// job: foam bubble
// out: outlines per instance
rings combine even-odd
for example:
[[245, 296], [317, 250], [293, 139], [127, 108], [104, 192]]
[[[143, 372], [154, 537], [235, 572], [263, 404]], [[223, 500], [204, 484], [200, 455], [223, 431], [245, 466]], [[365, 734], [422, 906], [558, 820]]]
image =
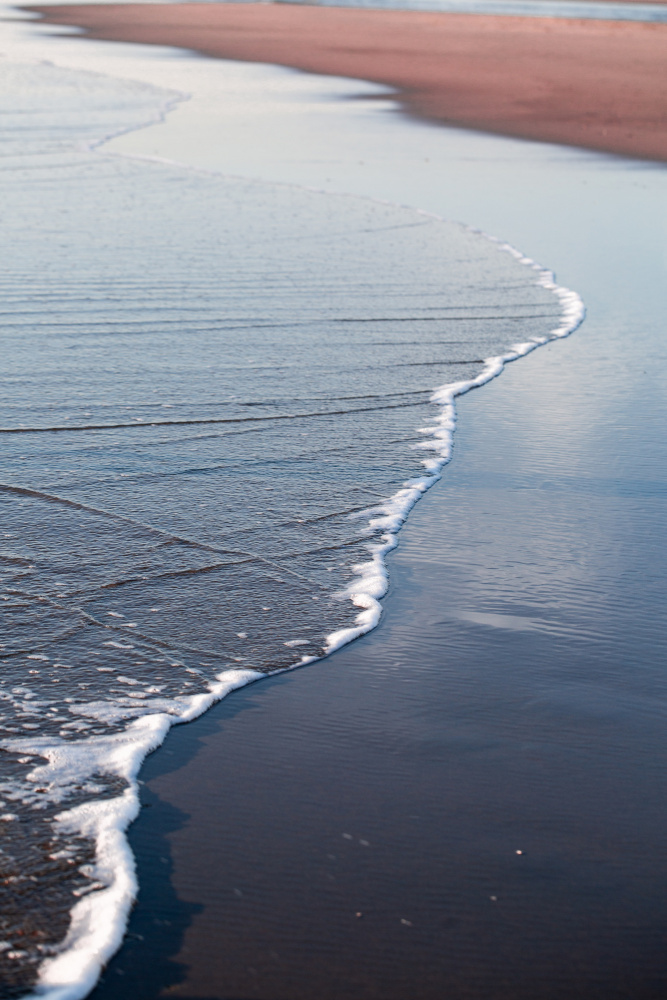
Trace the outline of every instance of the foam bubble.
[[221, 673], [206, 693], [183, 699], [181, 715], [163, 713], [144, 716], [131, 722], [121, 733], [95, 738], [73, 744], [41, 737], [6, 743], [7, 748], [23, 752], [30, 750], [49, 762], [32, 770], [31, 779], [53, 788], [64, 789], [70, 784], [84, 782], [99, 771], [114, 775], [128, 783], [121, 796], [86, 802], [56, 815], [56, 822], [61, 831], [94, 840], [97, 856], [88, 874], [100, 888], [94, 888], [78, 901], [71, 912], [70, 928], [58, 954], [40, 965], [38, 986], [29, 997], [53, 1000], [80, 1000], [92, 990], [103, 966], [119, 947], [137, 888], [134, 860], [124, 833], [139, 812], [139, 787], [136, 776], [146, 755], [161, 744], [172, 724], [191, 721], [229, 693], [264, 676], [256, 671], [236, 670]]

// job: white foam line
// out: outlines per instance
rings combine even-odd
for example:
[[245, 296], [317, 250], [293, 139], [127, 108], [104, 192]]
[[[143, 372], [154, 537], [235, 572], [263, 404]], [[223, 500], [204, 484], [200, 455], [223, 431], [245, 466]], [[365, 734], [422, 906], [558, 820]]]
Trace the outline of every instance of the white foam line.
[[509, 253], [520, 263], [536, 271], [538, 284], [554, 293], [562, 305], [562, 323], [548, 334], [513, 346], [508, 353], [486, 359], [482, 372], [475, 379], [446, 384], [436, 389], [430, 400], [442, 407], [435, 426], [421, 430], [428, 438], [415, 447], [435, 451], [435, 457], [423, 460], [426, 475], [407, 480], [399, 491], [383, 503], [353, 516], [362, 517], [370, 515], [369, 531], [383, 530], [380, 540], [367, 545], [372, 559], [353, 567], [357, 577], [343, 593], [361, 610], [352, 626], [331, 633], [327, 638], [325, 650], [327, 655], [374, 628], [380, 620], [382, 609], [379, 601], [386, 594], [389, 583], [385, 557], [397, 544], [397, 534], [411, 509], [424, 493], [440, 479], [443, 467], [451, 460], [456, 418], [455, 398], [498, 377], [508, 363], [519, 359], [545, 343], [568, 336], [582, 323], [585, 313], [583, 301], [575, 292], [556, 284], [553, 273], [522, 254], [510, 245], [470, 227], [465, 227], [497, 244], [501, 251]]
[[88, 802], [56, 815], [56, 830], [93, 839], [96, 845], [96, 857], [91, 876], [102, 887], [89, 892], [72, 908], [69, 930], [56, 956], [47, 959], [40, 965], [38, 985], [25, 1000], [82, 1000], [95, 986], [102, 969], [121, 944], [130, 910], [137, 893], [135, 864], [125, 833], [140, 810], [138, 772], [146, 756], [161, 744], [172, 725], [191, 721], [232, 691], [266, 675], [254, 670], [231, 670], [219, 674], [207, 692], [173, 700], [181, 710], [178, 714], [156, 713], [134, 720], [120, 733], [73, 742], [40, 737], [6, 741], [3, 745], [8, 749], [37, 754], [49, 762], [31, 771], [30, 779], [42, 785], [68, 785], [80, 783], [100, 774], [116, 776], [127, 781], [127, 787], [120, 796]]

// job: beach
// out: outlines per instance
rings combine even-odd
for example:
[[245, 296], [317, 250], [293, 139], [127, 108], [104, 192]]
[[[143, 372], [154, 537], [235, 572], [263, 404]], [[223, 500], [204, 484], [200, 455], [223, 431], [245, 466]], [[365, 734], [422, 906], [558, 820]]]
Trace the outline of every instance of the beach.
[[[408, 114], [396, 79], [310, 75], [162, 49], [152, 33], [149, 47], [58, 36], [47, 42], [56, 67], [41, 66], [45, 88], [78, 87], [113, 139], [80, 156], [82, 184], [77, 206], [62, 156], [48, 165], [70, 217], [83, 207], [106, 235], [118, 215], [123, 241], [111, 272], [87, 227], [66, 251], [95, 294], [57, 307], [67, 322], [104, 320], [107, 340], [66, 332], [113, 360], [109, 372], [121, 372], [138, 331], [157, 399], [148, 402], [143, 367], [114, 385], [99, 363], [95, 395], [55, 416], [31, 402], [31, 424], [14, 441], [57, 430], [67, 468], [43, 477], [54, 446], [22, 446], [21, 489], [40, 475], [56, 496], [72, 498], [72, 533], [96, 552], [111, 544], [111, 564], [83, 558], [85, 573], [107, 574], [115, 558], [129, 589], [68, 598], [110, 630], [102, 675], [78, 673], [95, 690], [119, 661], [131, 693], [153, 690], [154, 708], [184, 722], [252, 675], [251, 665], [290, 665], [322, 644], [336, 619], [353, 635], [356, 611], [328, 599], [371, 538], [349, 532], [363, 506], [332, 503], [365, 482], [386, 498], [420, 442], [405, 415], [405, 391], [423, 391], [419, 366], [451, 365], [474, 382], [482, 358], [498, 351], [513, 323], [518, 339], [574, 329], [576, 296], [553, 309], [544, 270], [536, 291], [523, 282], [533, 265], [503, 243], [556, 270], [556, 283], [582, 295], [588, 316], [581, 329], [508, 365], [501, 378], [458, 398], [454, 457], [439, 483], [411, 478], [398, 506], [374, 509], [396, 527], [423, 492], [397, 539], [376, 550], [388, 563], [390, 586], [377, 629], [322, 660], [231, 694], [199, 721], [174, 729], [141, 770], [141, 815], [129, 832], [138, 867], [139, 896], [123, 947], [105, 971], [94, 997], [332, 998], [564, 998], [658, 1000], [666, 988], [664, 870], [659, 858], [665, 796], [660, 756], [664, 721], [665, 563], [656, 539], [664, 519], [663, 389], [664, 169], [639, 140], [632, 159], [442, 126]], [[243, 334], [221, 368], [210, 332], [229, 308], [219, 296], [233, 277], [235, 323], [276, 327], [273, 341]], [[220, 561], [219, 526], [231, 515], [235, 549], [265, 560], [240, 590], [228, 554]], [[230, 425], [263, 407], [268, 421], [295, 418], [304, 426], [224, 439]], [[68, 288], [67, 266], [48, 254], [64, 237], [47, 225], [42, 247], [54, 287]], [[442, 354], [442, 333], [454, 321], [481, 353]], [[244, 251], [211, 273], [204, 269], [221, 231]], [[277, 362], [284, 337], [294, 338], [309, 384], [306, 398], [287, 357]], [[154, 692], [156, 665], [154, 639], [170, 650], [169, 686]], [[359, 401], [362, 382], [387, 395], [388, 421]], [[307, 615], [292, 595], [306, 575], [320, 587]], [[376, 620], [372, 595], [385, 587], [367, 575], [362, 633]], [[210, 665], [233, 667], [211, 696], [199, 692]], [[131, 323], [98, 288], [98, 274], [132, 306]], [[117, 718], [153, 716], [116, 690]], [[183, 381], [184, 354], [162, 328], [185, 331], [193, 346]], [[444, 409], [439, 461], [450, 457], [452, 411]], [[255, 607], [258, 593], [273, 594], [278, 618], [263, 620]], [[102, 726], [110, 711], [85, 706], [75, 716]], [[242, 395], [220, 401], [226, 366]], [[156, 123], [118, 135], [129, 113]], [[49, 526], [50, 545], [69, 529], [62, 513]], [[353, 546], [344, 560], [321, 558], [342, 540]], [[98, 864], [92, 906], [111, 874]], [[302, 339], [321, 322], [328, 332], [322, 345]], [[461, 220], [474, 230], [438, 227], [437, 216]], [[113, 512], [116, 527], [104, 530], [99, 511]], [[336, 373], [337, 395], [316, 380]], [[80, 975], [66, 996], [88, 994]], [[29, 232], [17, 242], [36, 261]], [[196, 664], [183, 637], [201, 643]], [[487, 251], [479, 229], [501, 240]], [[454, 277], [443, 299], [444, 261]], [[303, 519], [298, 484], [310, 498]]]
[[90, 38], [183, 47], [213, 57], [282, 65], [309, 72], [367, 80], [395, 88], [404, 110], [446, 124], [660, 160], [667, 158], [666, 122], [667, 90], [664, 69], [667, 58], [667, 26], [657, 24], [509, 17], [310, 7], [298, 4], [219, 4], [117, 5], [30, 7], [52, 24], [80, 26]]
[[[658, 1000], [667, 982], [659, 836], [664, 822], [661, 759], [664, 559], [653, 543], [664, 513], [660, 325], [664, 220], [655, 213], [665, 183], [662, 168], [635, 161], [455, 133], [402, 124], [400, 117], [366, 130], [363, 168], [316, 163], [299, 175], [300, 182], [321, 183], [326, 170], [335, 182], [396, 199], [418, 189], [421, 203], [494, 231], [555, 265], [559, 278], [580, 289], [588, 308], [585, 324], [568, 340], [534, 352], [485, 389], [460, 400], [454, 459], [440, 483], [413, 510], [390, 562], [391, 589], [379, 629], [321, 663], [237, 694], [192, 727], [179, 729], [145, 767], [144, 812], [130, 834], [143, 887], [126, 944], [95, 996], [119, 998], [129, 977], [139, 996], [362, 997], [586, 998]], [[387, 166], [385, 139], [399, 128], [407, 154]], [[177, 141], [165, 133], [149, 147], [158, 154]], [[259, 154], [245, 169], [261, 172]]]

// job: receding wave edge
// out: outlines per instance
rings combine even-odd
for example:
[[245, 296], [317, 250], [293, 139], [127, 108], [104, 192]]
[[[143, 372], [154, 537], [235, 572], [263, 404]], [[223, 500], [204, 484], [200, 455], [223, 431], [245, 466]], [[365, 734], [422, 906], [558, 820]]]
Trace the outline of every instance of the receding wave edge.
[[83, 745], [64, 745], [39, 737], [8, 741], [4, 745], [39, 754], [47, 763], [34, 769], [31, 778], [45, 783], [66, 772], [70, 780], [87, 778], [102, 767], [128, 784], [120, 797], [84, 803], [60, 813], [55, 819], [62, 831], [92, 839], [96, 846], [92, 891], [78, 901], [72, 909], [69, 930], [57, 954], [45, 960], [39, 968], [37, 985], [24, 1000], [82, 1000], [94, 987], [105, 964], [120, 947], [138, 888], [134, 860], [125, 833], [140, 811], [138, 774], [145, 757], [162, 744], [171, 726], [192, 721], [231, 692], [254, 681], [318, 661], [376, 627], [382, 612], [380, 601], [388, 589], [387, 554], [397, 546], [397, 535], [413, 505], [441, 478], [443, 468], [451, 459], [456, 419], [456, 398], [495, 379], [508, 363], [521, 358], [547, 342], [566, 337], [580, 325], [586, 312], [578, 294], [555, 283], [554, 274], [507, 244], [481, 233], [520, 263], [536, 272], [538, 284], [555, 294], [561, 305], [561, 324], [547, 334], [515, 345], [506, 353], [486, 359], [481, 373], [471, 380], [446, 383], [434, 391], [430, 400], [441, 408], [434, 425], [420, 429], [425, 439], [415, 446], [431, 454], [423, 459], [424, 474], [404, 481], [401, 489], [379, 504], [351, 516], [368, 519], [368, 534], [381, 530], [380, 540], [368, 543], [369, 560], [354, 566], [355, 578], [343, 593], [360, 610], [353, 625], [328, 634], [324, 656], [304, 656], [294, 665], [268, 674], [248, 669], [222, 671], [206, 692], [175, 700], [176, 713], [154, 713], [131, 721], [121, 733], [88, 738]]

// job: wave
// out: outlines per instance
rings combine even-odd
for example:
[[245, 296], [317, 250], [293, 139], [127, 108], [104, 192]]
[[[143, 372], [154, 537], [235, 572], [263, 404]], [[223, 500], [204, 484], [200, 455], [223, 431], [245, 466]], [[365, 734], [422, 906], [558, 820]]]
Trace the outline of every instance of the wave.
[[491, 380], [509, 362], [574, 329], [584, 315], [580, 300], [535, 263], [481, 233], [397, 206], [206, 174], [165, 164], [108, 156], [94, 147], [105, 135], [161, 117], [175, 97], [157, 89], [47, 66], [3, 64], [10, 105], [8, 158], [1, 176], [7, 268], [2, 280], [10, 318], [2, 333], [7, 361], [0, 417], [7, 459], [0, 494], [5, 529], [0, 548], [7, 625], [3, 639], [3, 826], [16, 832], [6, 862], [16, 895], [0, 957], [11, 992], [62, 1000], [85, 996], [121, 939], [137, 883], [124, 831], [138, 812], [138, 768], [174, 724], [189, 721], [232, 690], [267, 674], [315, 662], [376, 625], [387, 584], [386, 557], [407, 514], [452, 456], [456, 397]]

